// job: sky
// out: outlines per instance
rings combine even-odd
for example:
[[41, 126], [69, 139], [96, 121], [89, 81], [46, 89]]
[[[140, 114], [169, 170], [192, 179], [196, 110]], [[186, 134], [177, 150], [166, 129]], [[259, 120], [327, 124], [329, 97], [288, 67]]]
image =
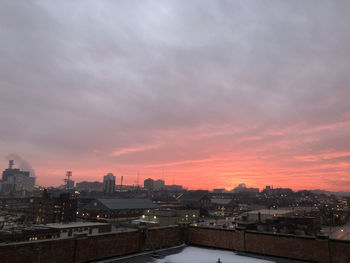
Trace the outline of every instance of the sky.
[[111, 172], [117, 176], [117, 183], [124, 176], [124, 184], [141, 184], [145, 178], [164, 179], [167, 184], [180, 184], [191, 189], [232, 188], [243, 182], [249, 187], [289, 187], [295, 190], [306, 189], [325, 189], [335, 191], [350, 191], [350, 29], [350, 1], [297, 0], [293, 1], [255, 0], [227, 1], [223, 0], [107, 1], [1, 0], [0, 5], [0, 169], [7, 169], [8, 159], [15, 159], [17, 167], [28, 168], [37, 178], [37, 184], [47, 186], [63, 184], [66, 171], [71, 170], [75, 181], [101, 181], [105, 174]]

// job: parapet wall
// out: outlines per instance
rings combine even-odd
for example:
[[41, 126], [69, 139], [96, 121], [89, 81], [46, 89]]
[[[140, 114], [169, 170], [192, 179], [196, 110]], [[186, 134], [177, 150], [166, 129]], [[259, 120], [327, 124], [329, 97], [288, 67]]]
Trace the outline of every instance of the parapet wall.
[[194, 245], [204, 246], [280, 257], [303, 260], [308, 262], [331, 263], [350, 263], [350, 241], [345, 241], [286, 235], [280, 235], [241, 230], [230, 230], [182, 226], [174, 226], [170, 227], [160, 227], [156, 228], [135, 230], [69, 239], [61, 239], [41, 241], [35, 241], [11, 244], [0, 244], [0, 263], [77, 263], [112, 257], [140, 252], [151, 249], [148, 237], [155, 248], [168, 247], [176, 245], [182, 242]]
[[[142, 231], [143, 230], [133, 230], [124, 232], [82, 237], [78, 238], [40, 241], [25, 242], [12, 244], [0, 244], [0, 262], [3, 263], [73, 263], [84, 262], [134, 253], [141, 252], [151, 248]], [[182, 241], [182, 229], [178, 227], [155, 228], [148, 231], [149, 237], [155, 248], [167, 247], [176, 245]]]
[[188, 227], [187, 243], [195, 245], [220, 248], [258, 254], [281, 257], [302, 260], [310, 262], [329, 263], [350, 263], [350, 241], [343, 241], [312, 237], [308, 237], [274, 234], [240, 230], [241, 231], [208, 228]]

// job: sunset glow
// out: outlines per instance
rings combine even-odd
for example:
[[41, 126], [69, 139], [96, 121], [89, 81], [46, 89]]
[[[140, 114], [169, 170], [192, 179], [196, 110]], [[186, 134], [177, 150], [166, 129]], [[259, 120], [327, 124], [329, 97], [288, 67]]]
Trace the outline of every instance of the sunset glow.
[[32, 169], [39, 185], [52, 186], [62, 185], [66, 170], [72, 170], [74, 181], [102, 181], [103, 176], [110, 172], [129, 185], [142, 184], [145, 178], [164, 179], [167, 184], [180, 184], [190, 189], [233, 188], [241, 183], [262, 189], [267, 185], [299, 189], [323, 189], [335, 191], [350, 191], [350, 31], [349, 3], [345, 1], [341, 4], [323, 1], [316, 5], [305, 2], [300, 6], [298, 1], [263, 1], [259, 4], [248, 1], [165, 1], [160, 4], [153, 1], [88, 1], [81, 7], [59, 1], [38, 1], [30, 5], [8, 0], [0, 10], [0, 30], [1, 34], [0, 55], [0, 167], [4, 171], [10, 158], [26, 160], [26, 169]]

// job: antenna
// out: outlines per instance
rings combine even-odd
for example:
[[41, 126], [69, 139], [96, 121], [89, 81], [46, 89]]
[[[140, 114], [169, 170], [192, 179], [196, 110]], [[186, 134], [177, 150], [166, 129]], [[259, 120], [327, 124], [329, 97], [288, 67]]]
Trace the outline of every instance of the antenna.
[[72, 171], [67, 171], [66, 174], [67, 179], [64, 179], [64, 182], [66, 182], [66, 189], [68, 193], [69, 191], [69, 186], [70, 178], [72, 175]]

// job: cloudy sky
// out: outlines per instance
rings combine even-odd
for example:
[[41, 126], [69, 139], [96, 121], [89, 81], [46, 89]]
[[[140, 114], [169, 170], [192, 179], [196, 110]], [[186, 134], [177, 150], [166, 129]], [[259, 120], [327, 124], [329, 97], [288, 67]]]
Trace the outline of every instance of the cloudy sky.
[[266, 185], [304, 189], [350, 190], [350, 1], [271, 1], [178, 0], [166, 1], [43, 1], [25, 1], [1, 0], [0, 5], [0, 141], [1, 169], [6, 169], [9, 157], [34, 170], [39, 185], [62, 185], [66, 170], [72, 170], [74, 180], [101, 180], [104, 174], [112, 172], [129, 184], [136, 184], [139, 172], [139, 182], [148, 177], [164, 178], [167, 184], [181, 184], [192, 189], [225, 187], [229, 189], [242, 182], [260, 189]]

